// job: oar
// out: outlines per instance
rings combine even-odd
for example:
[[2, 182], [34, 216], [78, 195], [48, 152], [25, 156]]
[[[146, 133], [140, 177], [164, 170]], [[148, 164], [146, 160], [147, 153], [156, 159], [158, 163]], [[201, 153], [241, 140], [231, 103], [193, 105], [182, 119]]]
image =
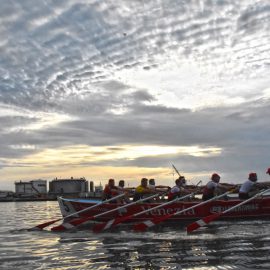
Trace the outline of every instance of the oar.
[[193, 195], [195, 194], [193, 193], [180, 197], [178, 197], [172, 200], [165, 203], [161, 204], [158, 205], [134, 214], [131, 214], [113, 219], [112, 219], [107, 222], [101, 223], [102, 224], [97, 224], [92, 228], [94, 232], [101, 232], [102, 230], [106, 230], [115, 226], [126, 221], [134, 218], [138, 216], [146, 213], [151, 211], [165, 206], [177, 201], [184, 199]]
[[175, 166], [172, 164], [172, 166], [177, 173], [180, 178], [181, 176], [181, 175]]
[[225, 193], [224, 194], [218, 195], [210, 199], [194, 205], [185, 209], [159, 217], [156, 217], [138, 224], [135, 224], [133, 228], [136, 231], [144, 231], [149, 228], [154, 226], [176, 215], [178, 215], [187, 211], [191, 210], [200, 206], [208, 203], [224, 196], [232, 192], [233, 191], [229, 191]]
[[[108, 222], [100, 223], [102, 224], [97, 224], [92, 228], [94, 232], [100, 232], [100, 231], [108, 229], [126, 221], [151, 211], [168, 205], [176, 201], [182, 200], [188, 197], [189, 197], [193, 196], [196, 192], [196, 190], [192, 193], [188, 194], [181, 197], [177, 197], [174, 199], [165, 203], [161, 204], [151, 208], [138, 212], [134, 214], [129, 214], [125, 216], [109, 220]], [[199, 181], [196, 185], [197, 186], [203, 181]]]
[[212, 214], [205, 217], [199, 220], [188, 225], [187, 228], [186, 227], [188, 233], [189, 233], [203, 226], [204, 226], [217, 219], [221, 216], [243, 205], [251, 201], [269, 191], [270, 191], [270, 189], [268, 189], [258, 193], [252, 197], [234, 206], [229, 208], [226, 210], [222, 212]]
[[142, 201], [151, 199], [159, 195], [160, 194], [154, 194], [154, 195], [135, 201], [132, 202], [110, 210], [93, 216], [85, 217], [77, 219], [70, 220], [69, 222], [64, 222], [58, 226], [51, 228], [52, 231], [61, 231], [69, 229], [72, 229], [79, 225], [91, 220], [93, 220], [104, 215], [120, 210], [128, 207], [139, 203]]
[[27, 230], [41, 230], [48, 226], [57, 222], [61, 220], [64, 220], [68, 218], [76, 215], [87, 211], [103, 204], [107, 203], [111, 201], [122, 197], [126, 195], [125, 194], [121, 194], [117, 196], [116, 196], [104, 201], [102, 201], [96, 204], [86, 208], [77, 212], [75, 212], [67, 216], [53, 220], [37, 225]]

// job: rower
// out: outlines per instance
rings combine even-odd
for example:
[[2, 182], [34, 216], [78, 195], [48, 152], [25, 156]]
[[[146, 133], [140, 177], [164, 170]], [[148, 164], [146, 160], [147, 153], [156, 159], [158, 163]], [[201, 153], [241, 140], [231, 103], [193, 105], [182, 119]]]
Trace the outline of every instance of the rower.
[[[117, 187], [115, 185], [115, 181], [114, 179], [110, 179], [109, 178], [108, 183], [105, 187], [102, 194], [102, 199], [103, 201], [106, 200], [110, 199], [115, 196], [119, 194], [120, 194]], [[114, 202], [113, 200], [112, 202]]]
[[121, 193], [125, 194], [125, 197], [121, 199], [123, 203], [125, 203], [130, 202], [129, 197], [129, 192], [130, 192], [129, 190], [125, 188], [125, 181], [123, 180], [119, 180], [118, 187], [117, 186], [118, 190], [118, 193], [121, 194]]
[[160, 185], [156, 185], [155, 183], [155, 179], [152, 178], [150, 179], [149, 180], [148, 188], [157, 193], [158, 192], [163, 193], [162, 197], [161, 198], [157, 197], [152, 199], [153, 203], [154, 202], [160, 201], [164, 199], [164, 194], [165, 196], [168, 190], [169, 192], [170, 188], [169, 186]]
[[119, 180], [118, 186], [118, 190], [123, 192], [124, 193], [126, 189], [125, 188], [125, 181], [123, 180]]
[[185, 185], [186, 185], [186, 181], [184, 176], [180, 176], [179, 178], [175, 180], [175, 184], [177, 184], [173, 187], [172, 187], [168, 193], [168, 200], [170, 201], [178, 197], [186, 195], [190, 193], [190, 191], [186, 190]]
[[146, 178], [142, 178], [141, 180], [141, 184], [137, 187], [136, 187], [134, 196], [133, 201], [137, 201], [138, 200], [146, 197], [150, 195], [150, 194], [154, 194], [157, 192], [154, 190], [149, 188], [148, 185], [148, 179]]
[[165, 191], [170, 189], [170, 187], [168, 186], [160, 185], [156, 185], [155, 183], [155, 179], [151, 178], [153, 179], [149, 179], [149, 181], [148, 188], [152, 190], [155, 190], [160, 192]]
[[155, 179], [151, 178], [153, 179], [149, 179], [149, 181], [148, 188], [152, 190], [156, 190]]
[[204, 188], [203, 192], [202, 199], [203, 200], [205, 201], [210, 199], [216, 196], [217, 195], [221, 194], [227, 191], [228, 191], [228, 187], [226, 187], [220, 184], [220, 178], [221, 178], [217, 173], [213, 173], [211, 177], [211, 179], [206, 185]]
[[241, 186], [239, 190], [239, 198], [244, 200], [247, 199], [248, 199], [253, 196], [261, 190], [259, 188], [265, 187], [264, 185], [257, 183], [257, 174], [253, 172], [252, 171], [249, 175], [248, 180], [244, 182]]

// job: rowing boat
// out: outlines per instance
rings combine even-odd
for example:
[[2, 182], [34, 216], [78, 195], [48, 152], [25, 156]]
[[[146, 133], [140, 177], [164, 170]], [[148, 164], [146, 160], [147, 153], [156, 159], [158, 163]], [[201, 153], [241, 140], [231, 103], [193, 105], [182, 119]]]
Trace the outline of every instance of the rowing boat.
[[[63, 218], [74, 214], [74, 218], [85, 218], [93, 216], [100, 216], [94, 220], [104, 222], [119, 217], [130, 215], [144, 211], [145, 213], [137, 216], [135, 214], [133, 219], [129, 219], [129, 222], [134, 222], [159, 217], [177, 212], [181, 212], [181, 214], [172, 216], [168, 221], [187, 221], [199, 219], [214, 213], [220, 213], [242, 202], [243, 201], [236, 198], [230, 198], [226, 200], [221, 199], [212, 201], [206, 204], [196, 207], [196, 205], [202, 203], [202, 201], [198, 199], [191, 201], [177, 201], [163, 206], [159, 205], [165, 202], [145, 203], [147, 202], [132, 205], [125, 208], [124, 204], [114, 203], [103, 203], [99, 200], [93, 199], [74, 199], [59, 197], [58, 201]], [[270, 217], [270, 196], [264, 196], [255, 199], [223, 215], [221, 219], [250, 218], [263, 218]], [[97, 204], [101, 205], [93, 208], [90, 207]], [[87, 208], [91, 209], [88, 211], [82, 211]], [[192, 210], [181, 211], [188, 208]], [[112, 210], [117, 208], [118, 210], [114, 211]]]

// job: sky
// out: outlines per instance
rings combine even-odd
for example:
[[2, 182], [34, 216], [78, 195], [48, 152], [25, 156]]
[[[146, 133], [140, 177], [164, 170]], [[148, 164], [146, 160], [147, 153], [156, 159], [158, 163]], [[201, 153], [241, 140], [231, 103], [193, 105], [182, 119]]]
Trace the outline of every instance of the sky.
[[214, 172], [220, 174], [221, 182], [240, 183], [246, 180], [250, 172], [257, 172], [259, 181], [270, 180], [265, 173], [270, 164], [269, 152], [270, 78], [270, 2], [263, 0], [152, 0], [145, 1], [104, 0], [0, 0], [0, 190], [14, 190], [14, 181], [41, 179], [50, 181], [54, 178], [85, 178], [98, 184], [105, 184], [109, 178], [125, 179], [129, 186], [137, 186], [142, 177], [155, 178], [157, 184], [173, 185], [177, 175], [171, 164], [194, 185], [201, 179], [205, 184]]

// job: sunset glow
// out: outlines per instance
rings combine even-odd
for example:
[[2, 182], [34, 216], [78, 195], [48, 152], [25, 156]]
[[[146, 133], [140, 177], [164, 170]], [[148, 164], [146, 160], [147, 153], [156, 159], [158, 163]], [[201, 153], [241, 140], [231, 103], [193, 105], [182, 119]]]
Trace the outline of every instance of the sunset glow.
[[0, 44], [1, 51], [0, 58], [0, 142], [1, 146], [0, 167], [1, 172], [0, 187], [14, 189], [14, 180], [23, 179], [47, 178], [65, 176], [105, 179], [114, 175], [137, 179], [146, 172], [165, 181], [171, 181], [171, 163], [175, 164], [183, 173], [191, 178], [199, 178], [206, 182], [213, 171], [220, 173], [224, 178], [241, 182], [246, 179], [248, 171], [257, 171], [259, 179], [265, 179], [265, 168], [269, 167], [269, 132], [268, 122], [270, 95], [269, 57], [270, 45], [268, 6], [265, 1], [203, 1], [159, 2], [150, 0], [145, 2], [121, 1], [83, 1], [77, 0], [55, 1], [15, 1], [2, 1], [1, 11]]

